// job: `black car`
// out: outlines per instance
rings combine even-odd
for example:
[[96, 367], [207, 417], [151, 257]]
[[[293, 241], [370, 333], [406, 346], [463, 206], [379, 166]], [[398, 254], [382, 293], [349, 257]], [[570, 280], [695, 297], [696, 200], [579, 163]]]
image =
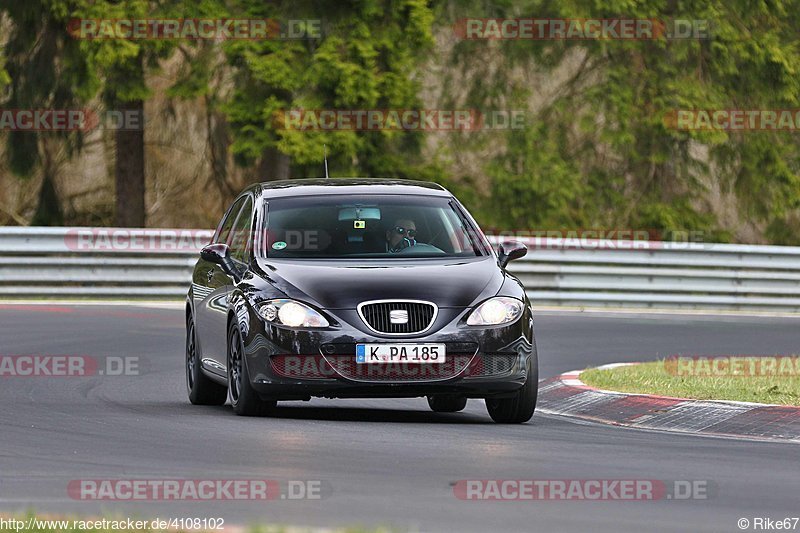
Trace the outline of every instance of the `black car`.
[[468, 398], [484, 398], [491, 418], [500, 423], [523, 423], [532, 417], [537, 400], [538, 365], [531, 306], [520, 281], [504, 269], [510, 260], [524, 256], [528, 249], [521, 243], [502, 243], [496, 252], [467, 211], [452, 194], [437, 184], [416, 181], [336, 178], [277, 181], [251, 186], [233, 202], [195, 267], [186, 305], [186, 380], [191, 403], [222, 406], [228, 398], [239, 415], [268, 415], [278, 401], [325, 398], [386, 398], [425, 397], [436, 412], [457, 412], [464, 408]]

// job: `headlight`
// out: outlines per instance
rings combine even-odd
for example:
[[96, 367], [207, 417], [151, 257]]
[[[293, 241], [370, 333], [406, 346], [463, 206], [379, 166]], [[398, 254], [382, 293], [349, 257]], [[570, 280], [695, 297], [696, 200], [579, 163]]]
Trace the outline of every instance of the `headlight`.
[[522, 302], [516, 299], [507, 297], [494, 297], [480, 304], [470, 315], [467, 320], [467, 324], [472, 326], [487, 325], [497, 325], [509, 323], [515, 321], [522, 313], [524, 306]]
[[291, 327], [323, 328], [329, 326], [329, 322], [319, 313], [310, 307], [297, 301], [286, 299], [275, 299], [263, 303], [258, 306], [258, 314], [266, 321], [272, 323], [280, 324]]

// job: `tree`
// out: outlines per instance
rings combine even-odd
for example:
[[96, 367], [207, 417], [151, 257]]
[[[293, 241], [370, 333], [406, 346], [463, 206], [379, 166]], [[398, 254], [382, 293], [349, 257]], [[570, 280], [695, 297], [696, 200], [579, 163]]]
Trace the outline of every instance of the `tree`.
[[[151, 38], [144, 39], [101, 38], [81, 40], [81, 49], [104, 78], [103, 99], [108, 109], [138, 116], [141, 128], [120, 128], [115, 133], [115, 149], [116, 225], [123, 227], [143, 227], [146, 222], [145, 195], [145, 101], [150, 95], [146, 81], [146, 73], [158, 70], [158, 61], [168, 56], [174, 50], [175, 42]], [[155, 2], [147, 0], [120, 0], [116, 2], [87, 2], [74, 10], [73, 17], [80, 19], [112, 21], [117, 19], [132, 20], [156, 19], [172, 12], [178, 1]]]
[[[503, 0], [488, 6], [483, 2], [449, 2], [437, 11], [439, 27], [446, 27], [462, 16], [561, 19], [658, 19], [668, 23], [674, 19], [708, 21], [710, 34], [706, 39], [460, 41], [452, 49], [445, 75], [451, 78], [488, 56], [496, 76], [473, 76], [464, 92], [470, 104], [485, 108], [500, 105], [528, 110], [526, 131], [508, 131], [504, 148], [475, 173], [489, 177], [492, 193], [479, 212], [484, 221], [521, 228], [604, 226], [672, 230], [701, 229], [708, 239], [729, 239], [728, 222], [719, 219], [709, 198], [715, 194], [735, 194], [742, 219], [763, 225], [771, 241], [797, 244], [800, 197], [800, 143], [795, 132], [760, 132], [678, 131], [664, 119], [677, 109], [797, 109], [800, 95], [800, 32], [794, 16], [800, 8], [796, 0], [761, 3], [734, 1], [643, 2], [622, 4], [614, 0], [553, 2]], [[536, 83], [553, 82], [553, 76], [561, 76], [559, 90], [540, 91]], [[477, 138], [462, 146], [468, 152], [486, 140]], [[546, 100], [535, 109], [530, 106], [533, 96]]]
[[[223, 107], [230, 123], [233, 138], [232, 149], [241, 164], [258, 163], [258, 179], [289, 178], [293, 170], [300, 174], [322, 175], [323, 145], [327, 145], [332, 171], [342, 173], [360, 172], [388, 176], [411, 174], [413, 156], [422, 144], [423, 134], [416, 132], [388, 131], [371, 132], [351, 131], [303, 131], [282, 127], [285, 113], [294, 109], [383, 109], [414, 108], [419, 106], [419, 83], [412, 77], [424, 53], [432, 43], [431, 30], [432, 14], [423, 0], [383, 1], [361, 3], [328, 3], [321, 25], [321, 38], [290, 40], [233, 41], [226, 43], [225, 49], [235, 73], [232, 97]], [[276, 19], [280, 21], [319, 19], [318, 4], [309, 2], [282, 2], [268, 3], [258, 0], [238, 0], [233, 15], [245, 17]]]
[[[10, 109], [49, 109], [60, 110], [80, 108], [94, 96], [99, 86], [99, 81], [86, 57], [80, 52], [78, 43], [71, 38], [67, 30], [71, 10], [76, 7], [76, 2], [67, 0], [31, 0], [23, 2], [4, 0], [0, 3], [0, 11], [9, 17], [10, 31], [5, 48], [6, 70], [1, 80], [8, 83], [7, 96], [4, 106]], [[68, 157], [80, 150], [83, 143], [82, 131], [15, 131], [8, 132], [6, 155], [10, 170], [23, 179], [28, 179], [40, 168], [43, 174], [38, 204], [32, 223], [40, 225], [55, 225], [63, 223], [63, 215], [55, 184], [57, 168], [56, 152], [64, 148]]]

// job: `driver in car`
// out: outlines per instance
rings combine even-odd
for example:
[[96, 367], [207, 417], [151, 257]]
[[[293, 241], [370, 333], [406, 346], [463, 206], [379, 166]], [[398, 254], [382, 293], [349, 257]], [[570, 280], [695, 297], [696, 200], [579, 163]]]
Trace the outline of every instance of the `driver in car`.
[[386, 232], [386, 243], [387, 251], [391, 253], [396, 253], [406, 248], [416, 245], [416, 227], [414, 221], [407, 219], [399, 219], [395, 221], [394, 226]]

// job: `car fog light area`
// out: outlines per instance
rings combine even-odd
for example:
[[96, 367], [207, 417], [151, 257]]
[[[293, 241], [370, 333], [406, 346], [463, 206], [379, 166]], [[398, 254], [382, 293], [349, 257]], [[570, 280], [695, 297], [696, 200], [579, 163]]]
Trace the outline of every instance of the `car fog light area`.
[[522, 314], [523, 306], [522, 302], [513, 298], [503, 297], [495, 297], [484, 302], [473, 311], [467, 320], [467, 324], [472, 326], [489, 325], [499, 325], [513, 322]]
[[274, 304], [269, 304], [262, 307], [260, 311], [261, 316], [266, 320], [272, 322], [277, 318], [278, 314], [278, 309]]
[[291, 300], [285, 299], [283, 300], [272, 300], [261, 304], [258, 308], [259, 314], [265, 321], [290, 327], [324, 328], [329, 326], [328, 322], [321, 314], [305, 304]]

